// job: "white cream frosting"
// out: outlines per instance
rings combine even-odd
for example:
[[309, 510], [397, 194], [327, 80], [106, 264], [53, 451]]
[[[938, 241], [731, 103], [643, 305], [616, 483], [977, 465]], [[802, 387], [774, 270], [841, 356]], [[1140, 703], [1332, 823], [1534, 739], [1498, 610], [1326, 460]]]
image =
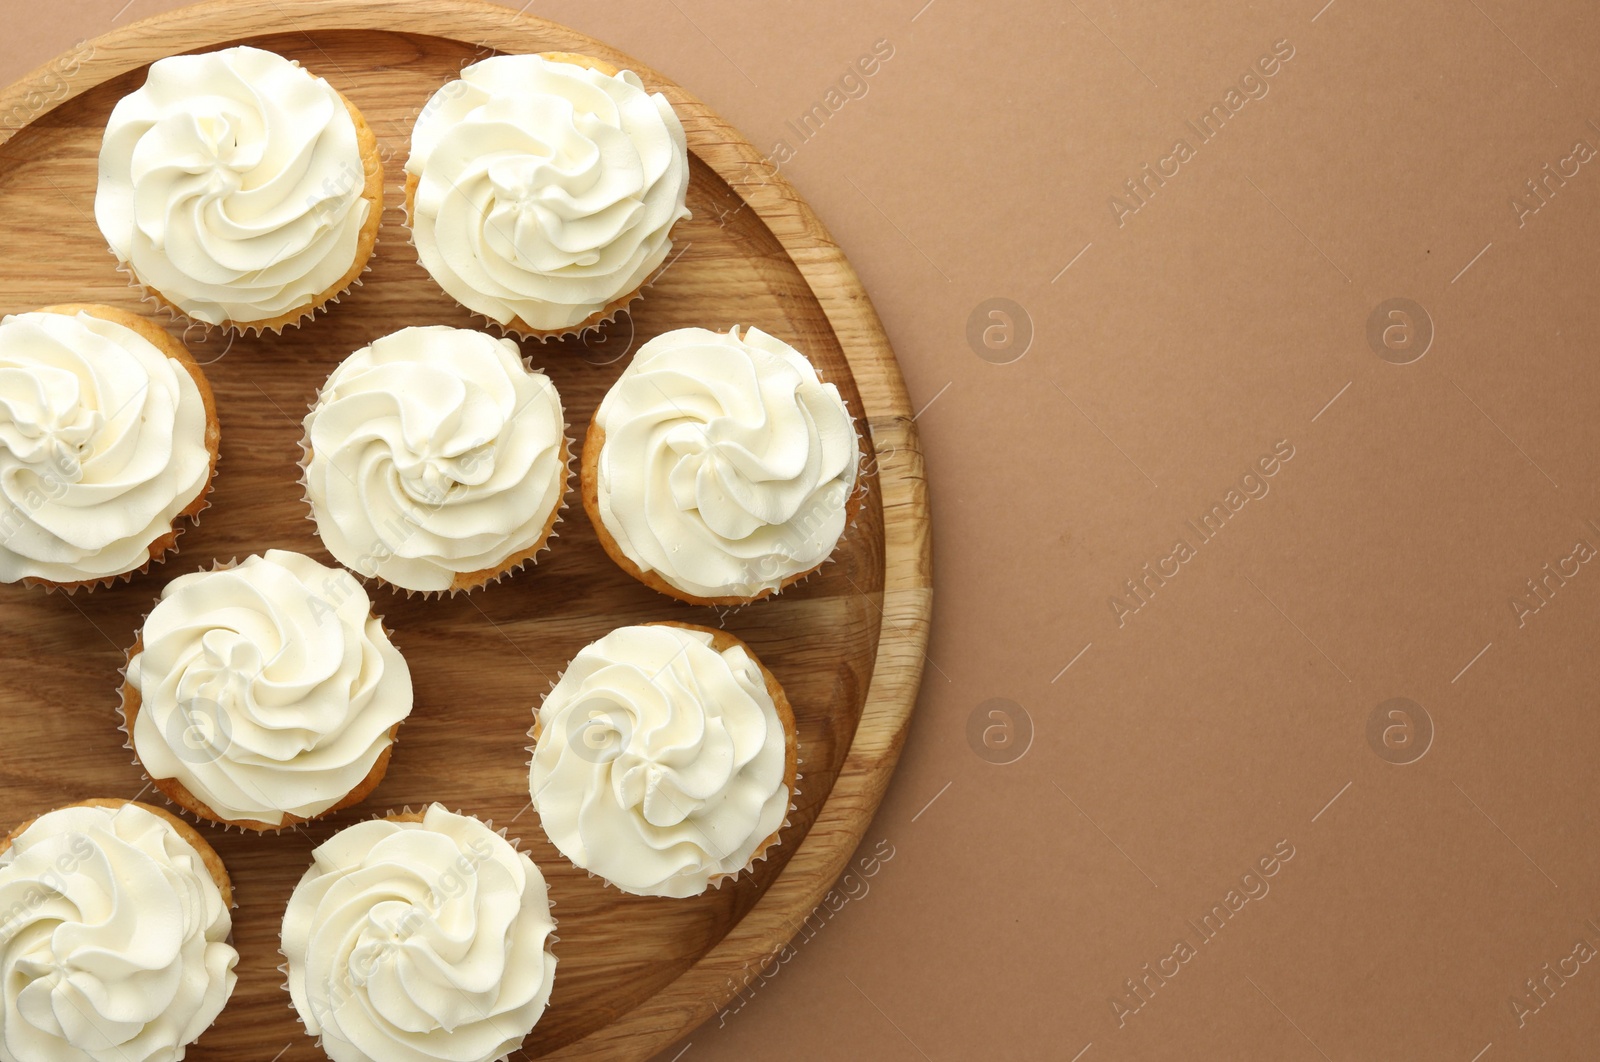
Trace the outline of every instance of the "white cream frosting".
[[187, 369], [130, 328], [92, 316], [34, 312], [0, 319], [0, 581], [11, 582], [30, 577], [57, 582], [80, 582], [123, 574], [144, 566], [152, 543], [170, 532], [174, 518], [197, 498], [208, 484], [212, 461], [206, 445], [207, 415], [201, 393]]
[[537, 711], [539, 733], [530, 769], [530, 793], [546, 834], [569, 860], [630, 894], [680, 897], [701, 894], [712, 881], [743, 871], [762, 844], [782, 826], [791, 800], [786, 778], [786, 733], [759, 666], [741, 645], [719, 652], [707, 631], [653, 625], [622, 627], [580, 650]]
[[198, 852], [163, 818], [138, 804], [113, 807], [67, 807], [40, 816], [0, 857], [0, 1058], [7, 1062], [169, 1062], [184, 1057], [186, 1047], [211, 1025], [233, 991], [238, 954], [228, 941], [232, 920], [221, 893]]
[[752, 327], [741, 338], [737, 325], [724, 334], [695, 327], [669, 331], [644, 344], [601, 403], [594, 422], [606, 433], [597, 468], [597, 500], [602, 522], [623, 553], [644, 572], [655, 572], [678, 590], [699, 598], [753, 597], [821, 564], [832, 552], [845, 529], [849, 498], [855, 490], [859, 450], [852, 419], [835, 385], [822, 383], [810, 362], [790, 345]]
[[456, 302], [505, 326], [517, 318], [538, 331], [557, 331], [573, 327], [640, 286], [668, 254], [672, 224], [690, 214], [684, 206], [689, 174], [685, 131], [664, 96], [646, 92], [637, 74], [624, 70], [615, 76], [534, 55], [503, 55], [473, 64], [436, 92], [416, 121], [406, 172], [419, 178], [411, 223], [420, 263]]
[[403, 589], [429, 592], [450, 590], [457, 575], [493, 569], [539, 544], [564, 493], [568, 474], [564, 415], [556, 388], [545, 375], [526, 369], [515, 342], [471, 330], [432, 326], [404, 328], [353, 353], [329, 376], [304, 424], [311, 455], [306, 467], [306, 492], [321, 538], [338, 561], [363, 576], [375, 576]]
[[309, 819], [330, 808], [363, 781], [380, 755], [392, 745], [391, 730], [410, 713], [414, 697], [408, 665], [371, 612], [369, 597], [354, 576], [297, 553], [272, 549], [229, 568], [183, 575], [169, 583], [141, 630], [142, 651], [132, 657], [125, 674], [141, 700], [130, 738], [141, 763], [152, 778], [174, 778], [224, 819], [282, 824], [286, 814]]
[[545, 881], [532, 860], [479, 820], [432, 804], [419, 822], [382, 819], [359, 823], [340, 831], [313, 852], [313, 863], [294, 890], [285, 911], [281, 939], [292, 1002], [303, 1023], [334, 1062], [489, 1062], [515, 1050], [546, 1008], [557, 961], [549, 949], [554, 929]]
[[118, 259], [190, 318], [213, 324], [263, 322], [305, 306], [340, 281], [356, 261], [360, 231], [372, 206], [363, 197], [366, 176], [355, 123], [336, 89], [287, 58], [243, 45], [207, 54], [171, 56], [153, 63], [144, 86], [119, 101], [110, 116], [100, 154], [95, 219]]

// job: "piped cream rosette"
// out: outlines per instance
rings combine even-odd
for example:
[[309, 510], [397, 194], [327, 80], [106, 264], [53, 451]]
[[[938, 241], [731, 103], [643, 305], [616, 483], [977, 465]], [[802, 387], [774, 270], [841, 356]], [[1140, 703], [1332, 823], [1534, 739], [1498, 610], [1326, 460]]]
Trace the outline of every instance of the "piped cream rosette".
[[441, 87], [416, 119], [407, 165], [408, 218], [420, 262], [439, 285], [461, 305], [516, 333], [545, 337], [592, 328], [625, 306], [670, 253], [672, 225], [687, 216], [688, 152], [684, 128], [663, 95], [646, 91], [637, 75], [580, 55], [498, 55], [463, 68], [460, 78]]
[[824, 382], [801, 352], [756, 328], [723, 333], [693, 327], [666, 332], [644, 344], [602, 401], [589, 426], [582, 462], [583, 501], [606, 551], [628, 572], [659, 591], [694, 604], [737, 605], [771, 595], [809, 575], [830, 557], [861, 504], [857, 481], [860, 448], [852, 419], [836, 386]]
[[314, 851], [312, 864], [293, 891], [284, 914], [281, 939], [291, 1000], [302, 1022], [334, 1062], [489, 1062], [515, 1051], [546, 1009], [557, 963], [550, 949], [555, 927], [545, 880], [530, 858], [482, 821], [434, 804], [422, 811], [359, 823], [337, 833]]
[[532, 800], [547, 836], [570, 861], [629, 894], [675, 897], [693, 896], [750, 868], [777, 839], [791, 807], [798, 762], [794, 713], [780, 685], [741, 640], [726, 631], [676, 624], [621, 627], [579, 651], [537, 710], [529, 781]]
[[126, 800], [100, 799], [53, 810], [16, 829], [4, 842], [0, 863], [0, 1061], [27, 1062], [68, 1059], [92, 1062], [175, 1062], [213, 1022], [233, 992], [238, 954], [231, 944], [231, 884], [218, 856], [195, 830], [159, 810]]
[[305, 493], [320, 536], [336, 560], [361, 576], [377, 578], [408, 591], [435, 593], [475, 589], [530, 561], [553, 537], [569, 478], [569, 453], [560, 397], [549, 378], [524, 366], [516, 342], [472, 330], [433, 326], [401, 329], [352, 354], [330, 375], [305, 421]]

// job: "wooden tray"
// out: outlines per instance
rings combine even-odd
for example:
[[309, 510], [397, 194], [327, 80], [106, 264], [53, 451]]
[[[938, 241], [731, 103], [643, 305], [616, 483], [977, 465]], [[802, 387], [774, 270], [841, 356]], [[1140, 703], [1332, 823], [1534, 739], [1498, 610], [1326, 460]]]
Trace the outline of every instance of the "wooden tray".
[[[228, 0], [148, 19], [99, 38], [46, 65], [0, 95], [0, 313], [65, 301], [102, 302], [155, 313], [117, 271], [92, 218], [97, 150], [112, 105], [143, 82], [148, 63], [167, 55], [248, 42], [297, 59], [348, 95], [375, 128], [386, 157], [386, 206], [377, 255], [365, 281], [328, 314], [278, 337], [234, 338], [177, 320], [170, 324], [210, 366], [224, 434], [213, 506], [180, 541], [181, 555], [116, 588], [72, 596], [0, 586], [0, 622], [9, 639], [0, 660], [0, 796], [8, 823], [86, 796], [153, 796], [116, 727], [118, 667], [161, 586], [178, 573], [276, 546], [331, 560], [311, 533], [297, 480], [299, 420], [327, 372], [351, 350], [409, 323], [478, 326], [421, 271], [403, 225], [401, 183], [413, 117], [435, 89], [466, 64], [496, 52], [587, 52], [633, 70], [674, 103], [692, 147], [691, 220], [679, 228], [680, 257], [602, 340], [524, 346], [559, 386], [571, 424], [581, 429], [635, 345], [671, 327], [756, 325], [804, 349], [864, 417], [876, 458], [868, 504], [829, 566], [779, 599], [727, 614], [680, 605], [639, 585], [607, 560], [573, 493], [559, 539], [537, 566], [474, 595], [430, 602], [375, 589], [374, 599], [412, 665], [417, 699], [385, 781], [365, 804], [303, 829], [263, 836], [206, 828], [235, 879], [239, 986], [190, 1058], [322, 1058], [285, 1003], [277, 946], [282, 909], [314, 846], [340, 827], [391, 808], [435, 800], [508, 826], [548, 876], [560, 923], [559, 966], [551, 1007], [523, 1047], [529, 1057], [644, 1058], [716, 1012], [731, 996], [736, 979], [786, 942], [842, 871], [880, 800], [902, 743], [922, 672], [931, 598], [928, 513], [921, 455], [894, 355], [855, 274], [812, 211], [742, 136], [677, 85], [616, 50], [560, 26], [475, 0]], [[545, 839], [527, 802], [525, 732], [548, 684], [580, 646], [622, 624], [670, 618], [727, 626], [751, 642], [795, 703], [804, 760], [799, 807], [773, 856], [736, 884], [689, 901], [627, 897], [572, 868]]]

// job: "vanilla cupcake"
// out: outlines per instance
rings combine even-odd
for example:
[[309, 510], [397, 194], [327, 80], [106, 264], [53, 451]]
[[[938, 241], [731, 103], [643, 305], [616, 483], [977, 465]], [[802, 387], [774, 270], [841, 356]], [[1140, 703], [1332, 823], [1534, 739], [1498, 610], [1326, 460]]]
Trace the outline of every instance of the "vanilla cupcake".
[[154, 62], [142, 87], [119, 101], [110, 116], [100, 154], [95, 217], [114, 254], [136, 281], [172, 309], [203, 323], [259, 332], [295, 324], [348, 289], [364, 269], [375, 245], [382, 211], [382, 166], [375, 136], [358, 110], [326, 81], [276, 53], [242, 46], [204, 54], [171, 56]]
[[685, 130], [663, 95], [646, 91], [637, 75], [592, 58], [565, 53], [494, 56], [462, 69], [460, 77], [439, 89], [416, 119], [407, 166], [407, 217], [421, 265], [459, 304], [517, 333], [542, 338], [594, 328], [627, 306], [669, 254], [673, 224], [690, 215], [684, 204], [690, 174]]
[[284, 828], [360, 802], [376, 787], [386, 770], [399, 726], [412, 709], [413, 694], [409, 668], [372, 611], [367, 593], [352, 575], [297, 553], [271, 549], [234, 566], [180, 576], [167, 585], [130, 652], [122, 690], [125, 727], [136, 756], [155, 786], [177, 805], [202, 818], [258, 831]]
[[163, 811], [126, 800], [100, 799], [60, 808], [20, 826], [0, 844], [0, 1007], [0, 1061], [27, 1062], [62, 1059], [176, 1062], [213, 1022], [233, 992], [238, 954], [231, 944], [231, 885], [220, 858], [196, 831]]
[[545, 880], [530, 858], [481, 821], [434, 804], [419, 813], [407, 812], [348, 826], [314, 850], [312, 864], [293, 891], [284, 914], [281, 938], [291, 1002], [305, 1027], [334, 1062], [392, 1062], [400, 1059], [481, 1062], [504, 1058], [519, 1047], [547, 1006], [555, 974], [554, 927]]
[[857, 487], [859, 444], [850, 414], [835, 385], [823, 383], [812, 364], [793, 347], [753, 327], [741, 337], [737, 325], [725, 334], [694, 327], [666, 332], [643, 345], [598, 407], [588, 430], [581, 463], [583, 503], [607, 553], [627, 572], [656, 590], [697, 605], [738, 605], [765, 597], [808, 576], [827, 560], [858, 511], [862, 496]]
[[780, 685], [741, 640], [724, 630], [665, 623], [620, 628], [580, 650], [537, 709], [530, 775], [531, 800], [547, 836], [570, 861], [629, 894], [672, 897], [695, 896], [751, 867], [778, 839], [790, 808], [798, 761], [794, 713]]
[[559, 393], [547, 377], [526, 367], [515, 342], [471, 330], [435, 326], [403, 328], [353, 353], [330, 374], [305, 421], [305, 494], [320, 537], [336, 559], [353, 571], [408, 591], [431, 593], [476, 589], [531, 560], [552, 538], [570, 475], [570, 452]]
[[221, 442], [213, 395], [202, 370], [181, 343], [148, 319], [103, 305], [65, 305], [0, 318], [0, 580], [74, 589], [106, 584], [146, 568], [174, 547], [183, 521], [194, 519], [204, 507]]

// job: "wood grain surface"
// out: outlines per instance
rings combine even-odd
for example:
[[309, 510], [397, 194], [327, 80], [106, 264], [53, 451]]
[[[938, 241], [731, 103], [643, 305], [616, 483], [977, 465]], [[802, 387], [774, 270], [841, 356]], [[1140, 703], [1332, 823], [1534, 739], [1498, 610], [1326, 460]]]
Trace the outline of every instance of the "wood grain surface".
[[[117, 731], [118, 668], [162, 585], [177, 574], [276, 546], [331, 560], [312, 533], [298, 483], [300, 419], [325, 375], [349, 352], [403, 325], [483, 326], [444, 295], [418, 266], [403, 223], [402, 171], [413, 118], [434, 91], [464, 65], [498, 52], [575, 51], [632, 69], [672, 101], [690, 136], [692, 218], [677, 228], [677, 256], [626, 318], [595, 337], [522, 347], [555, 380], [574, 430], [585, 423], [635, 346], [669, 328], [755, 325], [800, 347], [841, 390], [870, 440], [867, 501], [830, 565], [777, 599], [730, 612], [681, 605], [638, 584], [607, 559], [572, 493], [552, 551], [518, 575], [474, 594], [430, 601], [374, 588], [373, 597], [413, 670], [417, 699], [386, 778], [369, 800], [319, 823], [268, 836], [203, 827], [234, 877], [239, 983], [231, 1002], [189, 1058], [321, 1058], [286, 1004], [276, 940], [283, 906], [313, 847], [342, 826], [393, 808], [436, 800], [507, 827], [547, 874], [559, 921], [558, 970], [551, 1006], [523, 1047], [530, 1058], [643, 1058], [715, 1013], [732, 994], [735, 978], [783, 945], [836, 879], [879, 803], [902, 743], [922, 674], [931, 600], [928, 509], [920, 451], [898, 368], [878, 320], [852, 269], [815, 215], [742, 137], [683, 90], [629, 57], [566, 28], [473, 0], [406, 0], [369, 4], [328, 0], [230, 0], [155, 17], [84, 44], [0, 94], [0, 313], [69, 301], [100, 302], [156, 314], [119, 272], [93, 221], [96, 157], [105, 121], [117, 99], [141, 85], [149, 63], [166, 55], [247, 42], [297, 59], [346, 94], [376, 130], [385, 160], [386, 203], [377, 254], [362, 284], [313, 322], [278, 336], [236, 337], [161, 316], [206, 366], [217, 395], [224, 439], [213, 503], [168, 562], [111, 589], [71, 596], [0, 586], [0, 621], [10, 638], [0, 658], [0, 797], [14, 821], [90, 796], [155, 797]], [[618, 625], [655, 620], [723, 625], [748, 641], [785, 686], [796, 710], [803, 762], [798, 807], [772, 856], [735, 884], [690, 901], [626, 897], [566, 863], [544, 837], [528, 804], [525, 744], [533, 707], [575, 651]]]

